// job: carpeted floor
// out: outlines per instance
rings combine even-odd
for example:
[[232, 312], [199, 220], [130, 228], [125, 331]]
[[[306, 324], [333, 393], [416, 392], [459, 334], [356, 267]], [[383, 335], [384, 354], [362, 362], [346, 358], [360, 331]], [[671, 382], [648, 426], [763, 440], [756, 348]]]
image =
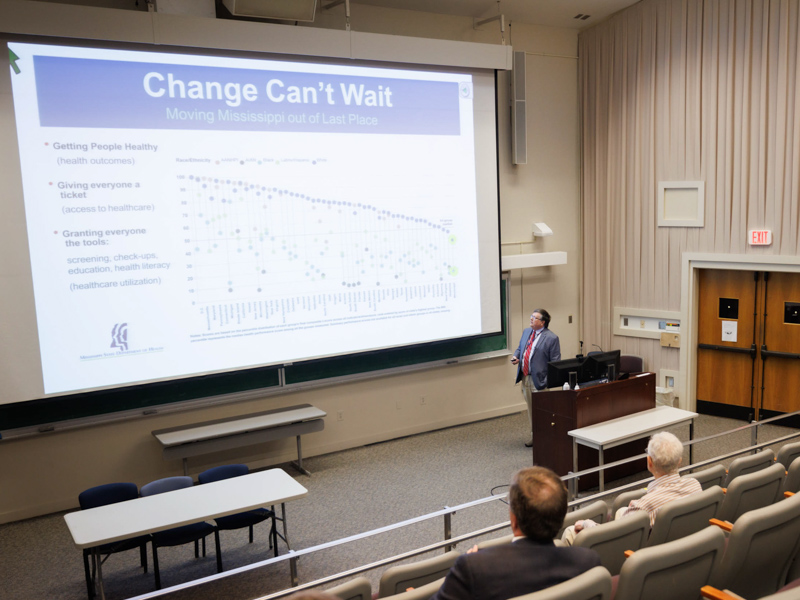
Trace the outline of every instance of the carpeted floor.
[[[314, 475], [305, 478], [288, 466], [286, 470], [309, 490], [308, 497], [287, 504], [290, 541], [297, 550], [383, 526], [504, 491], [513, 472], [531, 464], [531, 451], [523, 446], [526, 417], [523, 413], [307, 459], [303, 462]], [[4, 599], [13, 600], [87, 598], [81, 552], [75, 548], [60, 512], [56, 514], [0, 526], [0, 571]], [[443, 520], [439, 518], [304, 557], [297, 562], [300, 582], [310, 581], [443, 539]], [[289, 587], [288, 562], [261, 568], [197, 587], [165, 595], [169, 599], [218, 600], [239, 600], [255, 598]], [[152, 569], [145, 575], [138, 565], [138, 551], [112, 555], [103, 566], [107, 597], [114, 600], [143, 594], [154, 590]], [[207, 557], [195, 560], [192, 545], [158, 550], [164, 588], [216, 573], [212, 539]], [[247, 544], [247, 530], [222, 532], [222, 554], [226, 570], [268, 559], [267, 523], [256, 526], [256, 543]], [[507, 520], [507, 506], [499, 501], [458, 512], [453, 518], [453, 535], [459, 535]], [[696, 446], [695, 460], [703, 460], [749, 445], [750, 433], [744, 430]], [[740, 427], [742, 422], [702, 415], [695, 424], [695, 439]], [[761, 443], [797, 430], [767, 425], [758, 436]], [[382, 568], [367, 573], [376, 591]], [[688, 439], [688, 425], [674, 430], [683, 440]]]

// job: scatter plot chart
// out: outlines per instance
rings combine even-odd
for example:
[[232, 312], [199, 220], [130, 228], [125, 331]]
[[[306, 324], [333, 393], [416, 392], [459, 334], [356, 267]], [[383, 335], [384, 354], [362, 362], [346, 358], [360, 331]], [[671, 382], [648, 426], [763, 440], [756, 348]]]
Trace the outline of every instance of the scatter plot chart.
[[459, 269], [457, 224], [453, 217], [435, 218], [362, 200], [308, 193], [301, 180], [288, 185], [263, 177], [235, 178], [196, 173], [177, 176], [187, 258], [187, 284], [192, 304], [200, 309], [210, 331], [250, 322], [271, 321], [277, 328], [290, 328], [320, 317], [350, 320], [391, 314], [445, 311], [458, 292]]

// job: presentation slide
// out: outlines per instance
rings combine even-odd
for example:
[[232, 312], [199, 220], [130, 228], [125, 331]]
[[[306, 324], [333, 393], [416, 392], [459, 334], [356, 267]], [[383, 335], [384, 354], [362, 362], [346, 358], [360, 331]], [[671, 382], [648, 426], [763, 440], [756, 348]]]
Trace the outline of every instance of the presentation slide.
[[[477, 140], [474, 75], [463, 73], [79, 47], [9, 42], [10, 72], [44, 395], [55, 395], [470, 336], [499, 331], [496, 164], [486, 184], [479, 183]], [[488, 242], [479, 231], [490, 231], [494, 268], [483, 267], [479, 251]]]

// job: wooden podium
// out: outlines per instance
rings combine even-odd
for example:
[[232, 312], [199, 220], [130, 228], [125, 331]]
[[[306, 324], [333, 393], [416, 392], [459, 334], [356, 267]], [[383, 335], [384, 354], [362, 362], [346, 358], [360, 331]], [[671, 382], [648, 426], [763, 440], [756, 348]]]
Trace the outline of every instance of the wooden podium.
[[[572, 438], [566, 433], [571, 430], [599, 423], [655, 407], [655, 373], [643, 373], [626, 379], [577, 390], [559, 390], [545, 391], [532, 394], [533, 464], [549, 467], [561, 476], [573, 471], [572, 456]], [[643, 453], [646, 446], [641, 440], [610, 449], [605, 452], [605, 464]], [[642, 460], [606, 470], [605, 482], [624, 476], [646, 470], [646, 461]], [[579, 469], [584, 470], [598, 465], [598, 454], [596, 450], [579, 446]], [[578, 491], [598, 486], [598, 476], [594, 474], [581, 478]]]

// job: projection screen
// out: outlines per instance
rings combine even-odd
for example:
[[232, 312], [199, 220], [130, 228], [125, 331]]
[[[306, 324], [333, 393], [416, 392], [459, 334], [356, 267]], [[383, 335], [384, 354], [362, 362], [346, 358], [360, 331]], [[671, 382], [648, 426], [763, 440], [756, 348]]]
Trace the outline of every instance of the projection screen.
[[10, 64], [2, 90], [3, 209], [10, 218], [1, 231], [21, 242], [0, 258], [4, 331], [16, 332], [2, 340], [1, 404], [373, 350], [500, 332], [495, 79], [492, 71], [446, 69], [177, 51], [154, 51], [147, 47], [101, 47], [90, 42], [36, 43], [8, 41]]

